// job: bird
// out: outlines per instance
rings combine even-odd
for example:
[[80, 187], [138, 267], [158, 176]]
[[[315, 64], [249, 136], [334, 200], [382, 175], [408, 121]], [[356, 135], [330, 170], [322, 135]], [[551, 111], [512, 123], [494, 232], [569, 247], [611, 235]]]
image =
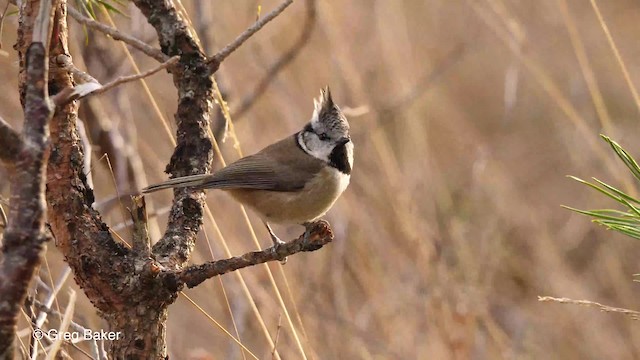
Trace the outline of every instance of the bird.
[[308, 239], [311, 226], [327, 213], [349, 184], [353, 165], [354, 144], [351, 139], [349, 122], [341, 110], [333, 101], [329, 87], [324, 87], [314, 102], [314, 108], [310, 121], [299, 131], [268, 146], [256, 153], [242, 158], [211, 174], [200, 174], [174, 178], [164, 182], [146, 187], [141, 191], [145, 194], [168, 188], [189, 188], [193, 190], [218, 189], [228, 192], [234, 199], [252, 209], [261, 217], [275, 246], [284, 244], [273, 231], [270, 224], [297, 224], [305, 226], [305, 239]]

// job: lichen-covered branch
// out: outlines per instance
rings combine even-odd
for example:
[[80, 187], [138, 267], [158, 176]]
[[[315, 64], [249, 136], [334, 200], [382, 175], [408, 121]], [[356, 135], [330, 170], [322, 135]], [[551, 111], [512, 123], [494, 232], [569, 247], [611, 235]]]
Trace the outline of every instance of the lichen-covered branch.
[[[175, 117], [177, 127], [177, 145], [165, 171], [173, 177], [177, 177], [209, 172], [214, 154], [208, 126], [213, 113], [213, 86], [211, 77], [207, 71], [206, 57], [190, 33], [187, 25], [171, 1], [134, 0], [134, 4], [139, 8], [157, 32], [162, 51], [169, 56], [180, 55], [180, 62], [173, 67], [173, 80], [178, 92], [178, 108]], [[194, 247], [197, 233], [201, 226], [204, 206], [204, 192], [192, 192], [185, 189], [179, 189], [174, 192], [175, 196], [166, 231], [164, 235], [153, 248], [153, 252], [162, 264], [169, 267], [180, 267], [187, 262]]]
[[[114, 240], [98, 212], [93, 208], [94, 198], [93, 191], [88, 184], [84, 169], [84, 155], [81, 140], [76, 127], [78, 102], [72, 102], [57, 109], [51, 122], [51, 136], [50, 157], [47, 170], [47, 189], [48, 219], [58, 247], [73, 270], [76, 281], [96, 307], [103, 311], [109, 311], [115, 306], [121, 306], [124, 289], [123, 277], [133, 272], [133, 265], [127, 261], [126, 257], [130, 252], [124, 245]], [[52, 96], [65, 89], [74, 87], [72, 74], [64, 65], [54, 60], [63, 57], [70, 57], [68, 47], [68, 31], [66, 19], [66, 0], [60, 0], [56, 10], [50, 54], [52, 66], [49, 79]]]

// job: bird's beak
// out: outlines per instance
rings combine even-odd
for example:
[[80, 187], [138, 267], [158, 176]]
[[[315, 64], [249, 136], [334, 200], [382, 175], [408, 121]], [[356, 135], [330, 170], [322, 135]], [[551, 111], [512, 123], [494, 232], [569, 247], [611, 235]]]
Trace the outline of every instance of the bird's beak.
[[351, 140], [350, 136], [345, 136], [347, 137], [341, 137], [343, 138], [339, 139], [338, 143], [341, 145], [345, 144], [351, 141]]

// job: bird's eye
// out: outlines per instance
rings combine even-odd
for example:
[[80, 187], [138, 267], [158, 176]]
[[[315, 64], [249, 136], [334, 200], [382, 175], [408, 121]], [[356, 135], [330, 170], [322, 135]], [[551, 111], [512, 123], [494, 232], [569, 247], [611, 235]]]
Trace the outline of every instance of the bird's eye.
[[318, 135], [320, 140], [325, 141], [329, 139], [329, 137], [326, 133], [322, 133]]

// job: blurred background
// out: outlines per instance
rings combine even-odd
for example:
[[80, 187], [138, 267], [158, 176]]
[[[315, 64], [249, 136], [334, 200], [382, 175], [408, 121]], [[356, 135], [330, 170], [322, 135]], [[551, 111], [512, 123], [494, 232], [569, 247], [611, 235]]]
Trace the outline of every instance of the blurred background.
[[[565, 176], [596, 177], [635, 194], [637, 185], [598, 134], [607, 134], [640, 158], [638, 137], [640, 54], [640, 4], [629, 0], [587, 1], [567, 0], [549, 1], [480, 0], [330, 1], [298, 0], [225, 61], [215, 77], [231, 111], [232, 125], [220, 147], [227, 163], [297, 131], [311, 118], [312, 100], [323, 86], [330, 85], [334, 98], [349, 115], [356, 158], [350, 187], [327, 215], [337, 237], [321, 251], [291, 256], [286, 265], [255, 266], [184, 291], [201, 309], [182, 296], [169, 308], [168, 349], [172, 359], [240, 359], [247, 354], [213, 322], [218, 322], [259, 358], [272, 358], [271, 338], [283, 359], [350, 359], [640, 358], [640, 326], [628, 317], [573, 305], [537, 302], [540, 295], [586, 299], [618, 307], [640, 309], [634, 274], [639, 272], [640, 242], [595, 226], [589, 219], [559, 207], [598, 208], [616, 206], [594, 191]], [[168, 177], [163, 172], [173, 150], [176, 91], [168, 74], [160, 73], [142, 82], [131, 83], [83, 102], [80, 113], [90, 143], [96, 203], [106, 222], [127, 241], [127, 195]], [[254, 22], [280, 3], [272, 0], [186, 1], [182, 3], [206, 53], [212, 55]], [[192, 263], [215, 259], [240, 254], [257, 248], [241, 208], [223, 192], [209, 191], [207, 200], [212, 216], [206, 218]], [[73, 62], [104, 84], [118, 76], [155, 67], [155, 61], [81, 25], [70, 18]], [[95, 330], [106, 326], [67, 273], [60, 253], [50, 244], [36, 287], [43, 293], [60, 287], [55, 306], [64, 312], [70, 288], [78, 292], [73, 321]], [[0, 116], [19, 128], [22, 117], [17, 89], [17, 55], [14, 50], [17, 16], [5, 19], [0, 55]], [[157, 47], [154, 31], [133, 5], [119, 7], [128, 17], [96, 10], [97, 17]], [[148, 196], [148, 203], [156, 214], [149, 227], [156, 240], [164, 229], [171, 191]], [[262, 249], [270, 244], [269, 236], [254, 213], [247, 213]], [[275, 228], [282, 238], [294, 238], [304, 231], [299, 226]], [[5, 169], [0, 168], [0, 194], [6, 201], [9, 193]], [[215, 134], [223, 134], [224, 121], [220, 115], [211, 123]], [[21, 323], [23, 341], [28, 342], [28, 322]], [[79, 350], [68, 348], [75, 358], [84, 358]]]

